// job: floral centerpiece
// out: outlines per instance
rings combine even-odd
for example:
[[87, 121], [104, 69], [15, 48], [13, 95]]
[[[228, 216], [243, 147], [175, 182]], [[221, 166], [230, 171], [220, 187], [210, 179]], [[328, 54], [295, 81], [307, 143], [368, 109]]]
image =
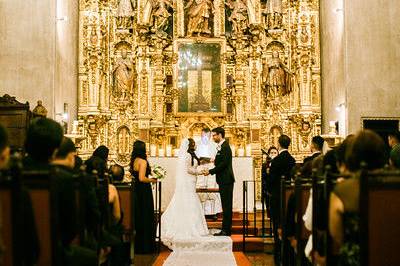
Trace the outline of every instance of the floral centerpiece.
[[156, 179], [161, 180], [165, 178], [167, 174], [167, 171], [162, 167], [158, 165], [154, 165], [152, 168], [152, 177]]

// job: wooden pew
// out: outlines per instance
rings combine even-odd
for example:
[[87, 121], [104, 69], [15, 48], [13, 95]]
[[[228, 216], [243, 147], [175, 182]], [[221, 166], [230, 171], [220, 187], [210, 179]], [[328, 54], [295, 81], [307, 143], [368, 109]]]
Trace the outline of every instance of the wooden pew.
[[296, 204], [295, 211], [295, 227], [296, 225], [295, 234], [295, 238], [297, 242], [296, 246], [296, 250], [297, 250], [296, 254], [295, 265], [301, 266], [303, 261], [306, 259], [304, 252], [305, 247], [309, 237], [310, 233], [305, 227], [303, 219], [303, 215], [305, 214], [309, 199], [310, 195], [310, 190], [312, 186], [311, 179], [302, 178], [298, 176], [295, 181], [295, 200]]
[[288, 181], [283, 177], [282, 176], [281, 183], [281, 191], [280, 196], [281, 194], [280, 203], [280, 224], [278, 228], [282, 228], [281, 245], [281, 259], [282, 265], [289, 265], [289, 255], [290, 245], [287, 239], [287, 232], [286, 228], [287, 212], [288, 201], [290, 197], [294, 192], [294, 185], [292, 182]]
[[133, 262], [134, 256], [134, 240], [135, 236], [134, 223], [134, 203], [133, 201], [134, 197], [133, 193], [134, 187], [133, 182], [129, 183], [118, 183], [114, 184], [118, 191], [120, 199], [120, 204], [123, 215], [123, 219], [122, 223], [125, 231], [124, 236], [124, 242], [129, 242], [130, 246], [130, 257]]
[[399, 225], [400, 215], [400, 172], [381, 170], [383, 171], [371, 173], [363, 172], [360, 181], [360, 243], [361, 265], [369, 266], [382, 265], [400, 265], [400, 253], [398, 248], [398, 244], [400, 239], [400, 229]]
[[2, 224], [1, 233], [2, 248], [4, 248], [2, 258], [0, 261], [0, 265], [9, 266], [15, 265], [20, 263], [18, 258], [21, 258], [20, 250], [16, 245], [18, 239], [22, 240], [22, 238], [17, 227], [18, 213], [17, 203], [18, 201], [19, 185], [18, 181], [8, 174], [3, 172], [4, 173], [0, 173], [0, 207]]
[[57, 230], [58, 218], [56, 214], [58, 213], [57, 206], [57, 193], [55, 193], [55, 186], [54, 177], [56, 169], [52, 169], [51, 171], [25, 171], [22, 173], [23, 185], [28, 189], [32, 204], [37, 231], [39, 239], [40, 249], [40, 254], [37, 266], [60, 265], [61, 261], [61, 256], [57, 247], [60, 242], [59, 232]]

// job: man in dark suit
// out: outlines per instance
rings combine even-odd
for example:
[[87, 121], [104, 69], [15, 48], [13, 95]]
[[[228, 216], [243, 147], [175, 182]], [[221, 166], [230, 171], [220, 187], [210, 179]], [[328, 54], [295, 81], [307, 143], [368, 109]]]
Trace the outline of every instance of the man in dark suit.
[[217, 150], [217, 154], [215, 160], [215, 166], [214, 168], [204, 172], [205, 175], [216, 175], [216, 180], [219, 186], [219, 190], [221, 198], [223, 214], [223, 219], [222, 228], [221, 232], [214, 235], [221, 236], [231, 236], [232, 220], [232, 213], [233, 191], [235, 180], [232, 165], [232, 152], [229, 143], [225, 139], [225, 132], [223, 128], [219, 127], [212, 130], [213, 139], [218, 145]]
[[311, 149], [312, 155], [305, 158], [303, 164], [304, 162], [304, 165], [309, 162], [311, 162], [320, 155], [322, 154], [323, 147], [325, 140], [320, 136], [314, 136], [312, 139], [311, 145]]
[[291, 156], [288, 150], [291, 142], [290, 138], [286, 135], [280, 135], [278, 142], [279, 155], [272, 160], [271, 164], [270, 173], [270, 177], [268, 181], [268, 186], [267, 190], [271, 196], [271, 212], [273, 225], [274, 241], [274, 257], [276, 265], [279, 265], [280, 261], [280, 242], [278, 234], [278, 228], [280, 224], [280, 206], [281, 178], [284, 176], [286, 180], [290, 180], [292, 170], [296, 163], [295, 159]]

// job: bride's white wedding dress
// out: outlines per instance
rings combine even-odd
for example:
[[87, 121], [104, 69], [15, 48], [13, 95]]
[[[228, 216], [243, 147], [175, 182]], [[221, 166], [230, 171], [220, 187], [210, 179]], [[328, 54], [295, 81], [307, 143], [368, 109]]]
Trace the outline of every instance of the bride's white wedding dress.
[[203, 209], [199, 198], [196, 192], [196, 187], [197, 175], [201, 174], [201, 170], [197, 168], [197, 161], [195, 160], [192, 166], [192, 158], [190, 154], [186, 152], [186, 154], [180, 154], [178, 166], [183, 169], [177, 169], [176, 185], [174, 194], [166, 210], [162, 215], [161, 220], [161, 238], [163, 243], [171, 249], [174, 250], [174, 243], [181, 242], [209, 235], [209, 233]]
[[166, 210], [162, 215], [161, 220], [161, 241], [174, 252], [164, 261], [164, 266], [201, 266], [205, 265], [212, 266], [231, 266], [236, 265], [235, 259], [232, 252], [232, 241], [230, 237], [215, 237], [210, 235], [205, 218], [204, 212], [199, 198], [196, 192], [196, 187], [197, 175], [201, 173], [201, 167], [198, 167], [196, 160], [192, 163], [191, 155], [187, 152], [189, 144], [189, 142], [186, 138], [182, 143], [179, 154], [177, 166], [175, 192]]

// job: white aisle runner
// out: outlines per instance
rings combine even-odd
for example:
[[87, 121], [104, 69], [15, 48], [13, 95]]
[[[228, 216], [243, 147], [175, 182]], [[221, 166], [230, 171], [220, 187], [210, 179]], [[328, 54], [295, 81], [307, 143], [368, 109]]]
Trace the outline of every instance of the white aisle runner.
[[237, 266], [232, 249], [232, 239], [229, 237], [219, 237], [209, 236], [207, 237], [203, 237], [196, 239], [175, 241], [173, 245], [173, 251], [164, 263], [165, 266], [201, 266], [205, 265], [210, 266]]

